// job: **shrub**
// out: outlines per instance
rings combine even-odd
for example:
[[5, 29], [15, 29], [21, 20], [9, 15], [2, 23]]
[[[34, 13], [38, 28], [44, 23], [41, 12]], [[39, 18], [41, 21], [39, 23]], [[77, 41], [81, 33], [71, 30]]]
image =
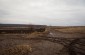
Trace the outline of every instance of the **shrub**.
[[16, 46], [5, 49], [2, 51], [1, 51], [0, 55], [29, 55], [30, 52], [32, 52], [32, 48], [28, 45], [16, 45]]

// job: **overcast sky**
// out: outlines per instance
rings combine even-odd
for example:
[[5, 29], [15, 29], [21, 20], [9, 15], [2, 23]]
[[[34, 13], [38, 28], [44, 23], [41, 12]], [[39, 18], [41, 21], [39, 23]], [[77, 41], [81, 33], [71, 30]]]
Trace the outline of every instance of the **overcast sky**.
[[65, 26], [63, 25], [67, 26], [71, 25], [72, 26], [85, 26], [85, 0], [0, 0], [0, 23], [9, 24], [41, 24], [48, 25], [52, 25], [63, 26], [61, 25]]

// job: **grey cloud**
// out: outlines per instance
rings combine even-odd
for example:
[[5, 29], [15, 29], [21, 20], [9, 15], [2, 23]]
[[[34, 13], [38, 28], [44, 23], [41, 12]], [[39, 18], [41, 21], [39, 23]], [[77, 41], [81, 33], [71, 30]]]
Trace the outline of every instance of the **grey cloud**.
[[[84, 5], [85, 7], [85, 0], [53, 0], [55, 4], [59, 3], [59, 4], [63, 5], [63, 4], [76, 6], [80, 6]], [[56, 1], [56, 2], [55, 3], [55, 1]]]
[[85, 0], [0, 0], [0, 23], [31, 23], [40, 24], [44, 24], [51, 25], [49, 24], [54, 25], [84, 25], [85, 27], [85, 21], [84, 23], [85, 19], [85, 15], [84, 17], [85, 11]]
[[85, 0], [72, 0], [74, 1], [70, 0], [67, 0], [69, 5], [71, 5], [82, 6], [82, 5], [85, 6]]
[[0, 10], [0, 18], [2, 18], [10, 14], [8, 13], [10, 12], [8, 12], [4, 10]]

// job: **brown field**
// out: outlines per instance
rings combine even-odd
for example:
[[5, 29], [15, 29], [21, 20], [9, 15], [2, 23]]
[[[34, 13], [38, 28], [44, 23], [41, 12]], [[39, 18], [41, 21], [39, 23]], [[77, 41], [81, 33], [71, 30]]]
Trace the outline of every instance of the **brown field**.
[[35, 32], [28, 34], [30, 33], [24, 34], [0, 34], [0, 55], [85, 55], [85, 27], [47, 27], [45, 31], [43, 32]]

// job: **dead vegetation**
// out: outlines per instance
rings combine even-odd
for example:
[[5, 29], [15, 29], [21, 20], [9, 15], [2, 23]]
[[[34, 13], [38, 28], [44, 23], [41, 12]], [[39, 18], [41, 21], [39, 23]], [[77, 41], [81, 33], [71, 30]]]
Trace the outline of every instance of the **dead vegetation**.
[[65, 27], [67, 28], [63, 27], [65, 28], [63, 28], [58, 29], [60, 28], [54, 30], [59, 31], [65, 33], [78, 33], [85, 34], [85, 27]]
[[[69, 55], [68, 51], [66, 50], [70, 47], [66, 47], [69, 46], [66, 44], [65, 47], [66, 45], [65, 49], [63, 44], [59, 44], [62, 42], [62, 43], [66, 43], [68, 42], [63, 38], [68, 37], [72, 38], [76, 36], [75, 40], [77, 37], [82, 37], [82, 33], [83, 34], [83, 38], [85, 38], [85, 33], [84, 35], [85, 31], [85, 27], [63, 27], [65, 28], [62, 27], [58, 28], [60, 27], [56, 28], [54, 28], [50, 27], [52, 28], [47, 28], [46, 31], [42, 32], [35, 32], [28, 34], [22, 34], [24, 35], [19, 34], [15, 35], [15, 34], [4, 35], [0, 35], [0, 41], [1, 39], [0, 44], [0, 55]], [[53, 39], [53, 36], [49, 34], [51, 32], [55, 34], [54, 37]], [[46, 39], [36, 39], [40, 37], [44, 38]], [[32, 38], [32, 40], [29, 40], [29, 38]], [[70, 46], [72, 47], [73, 46], [69, 45]], [[85, 46], [83, 47], [84, 49], [85, 47]], [[66, 42], [63, 41], [65, 40]], [[78, 43], [81, 44], [83, 43]], [[70, 33], [72, 34], [69, 34]], [[58, 39], [59, 38], [61, 39]], [[34, 39], [36, 40], [33, 40]], [[65, 51], [62, 51], [63, 50]]]
[[23, 38], [35, 38], [42, 37], [46, 37], [49, 33], [49, 31], [47, 30], [43, 32], [34, 32], [29, 35], [26, 37]]
[[11, 47], [1, 50], [0, 51], [0, 55], [28, 55], [31, 51], [32, 53], [32, 50], [31, 46], [27, 45], [17, 45], [12, 47]]

